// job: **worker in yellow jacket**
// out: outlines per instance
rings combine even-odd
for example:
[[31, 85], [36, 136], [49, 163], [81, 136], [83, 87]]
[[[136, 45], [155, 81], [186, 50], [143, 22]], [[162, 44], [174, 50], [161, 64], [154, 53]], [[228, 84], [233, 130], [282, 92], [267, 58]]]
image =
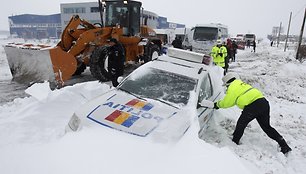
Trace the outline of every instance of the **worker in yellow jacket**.
[[227, 48], [223, 45], [222, 44], [221, 40], [217, 40], [217, 44], [214, 46], [213, 47], [211, 51], [211, 55], [213, 59], [214, 64], [219, 66], [223, 68], [224, 70], [224, 75], [225, 75], [227, 71], [225, 70], [227, 69], [226, 66], [226, 61], [225, 63], [227, 56]]
[[240, 80], [238, 74], [234, 73], [229, 73], [222, 78], [223, 85], [227, 87], [226, 94], [224, 98], [210, 106], [210, 108], [218, 109], [221, 108], [228, 108], [236, 105], [243, 110], [237, 122], [232, 141], [238, 145], [241, 138], [247, 125], [254, 119], [256, 119], [260, 126], [263, 130], [269, 137], [277, 142], [281, 148], [281, 152], [285, 155], [292, 150], [288, 145], [284, 139], [270, 124], [270, 108], [269, 103], [258, 89], [254, 88], [250, 85]]

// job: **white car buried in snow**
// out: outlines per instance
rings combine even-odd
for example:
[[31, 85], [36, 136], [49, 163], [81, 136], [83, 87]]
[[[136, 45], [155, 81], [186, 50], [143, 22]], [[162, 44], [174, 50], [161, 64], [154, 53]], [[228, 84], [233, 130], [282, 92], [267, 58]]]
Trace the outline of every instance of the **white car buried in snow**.
[[66, 129], [70, 131], [75, 131], [79, 130], [83, 127], [97, 126], [110, 128], [143, 137], [153, 136], [169, 140], [180, 139], [188, 129], [191, 123], [191, 115], [197, 115], [200, 127], [200, 132], [204, 130], [213, 113], [213, 110], [199, 105], [204, 100], [216, 101], [220, 96], [222, 90], [221, 83], [222, 72], [221, 68], [211, 65], [206, 65], [202, 63], [203, 59], [203, 54], [196, 53], [172, 48], [168, 50], [168, 55], [161, 56], [156, 59], [141, 66], [120, 82], [118, 87], [113, 89], [102, 95], [95, 98], [87, 103], [74, 113], [70, 120]]

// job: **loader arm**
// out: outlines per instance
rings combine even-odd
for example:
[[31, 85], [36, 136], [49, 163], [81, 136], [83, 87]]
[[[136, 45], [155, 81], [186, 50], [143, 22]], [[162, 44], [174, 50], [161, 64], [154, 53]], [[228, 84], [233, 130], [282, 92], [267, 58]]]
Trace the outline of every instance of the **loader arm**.
[[98, 28], [98, 27], [90, 23], [85, 20], [81, 19], [78, 15], [73, 15], [75, 16], [72, 16], [69, 22], [63, 31], [61, 38], [61, 42], [57, 45], [59, 46], [65, 51], [69, 51], [72, 46], [74, 41], [78, 40], [81, 34], [89, 30], [95, 29]]
[[106, 43], [107, 38], [109, 38], [111, 33], [111, 28], [103, 28], [105, 29], [99, 28], [95, 28], [97, 29], [88, 30], [82, 33], [76, 41], [74, 45], [72, 45], [68, 52], [70, 54], [76, 57], [77, 56], [81, 54], [87, 47], [92, 46], [99, 46]]

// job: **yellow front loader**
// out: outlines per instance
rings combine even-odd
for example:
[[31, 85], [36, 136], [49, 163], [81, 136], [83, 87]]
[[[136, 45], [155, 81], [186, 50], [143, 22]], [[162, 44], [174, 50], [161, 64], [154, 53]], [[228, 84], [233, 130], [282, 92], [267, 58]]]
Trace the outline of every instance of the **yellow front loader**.
[[97, 79], [101, 81], [107, 81], [110, 77], [107, 70], [108, 62], [108, 47], [107, 40], [110, 38], [115, 38], [124, 46], [125, 52], [125, 62], [149, 61], [160, 54], [161, 46], [161, 40], [157, 38], [155, 32], [150, 28], [145, 25], [140, 24], [141, 9], [141, 2], [133, 1], [121, 1], [111, 0], [102, 2], [98, 0], [101, 14], [105, 20], [101, 20], [101, 23], [96, 24], [92, 24], [81, 18], [77, 15], [73, 16], [63, 31], [60, 42], [54, 47], [39, 45], [9, 43], [4, 47], [12, 74], [16, 81], [24, 83], [31, 83], [43, 81], [47, 81], [54, 82], [57, 86], [61, 86], [74, 75], [80, 75], [88, 66], [92, 75]]

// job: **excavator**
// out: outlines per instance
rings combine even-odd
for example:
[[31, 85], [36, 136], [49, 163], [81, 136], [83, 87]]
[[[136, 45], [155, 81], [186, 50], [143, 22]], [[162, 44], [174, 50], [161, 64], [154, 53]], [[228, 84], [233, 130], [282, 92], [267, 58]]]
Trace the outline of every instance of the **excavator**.
[[156, 35], [153, 29], [147, 26], [145, 22], [141, 21], [141, 17], [142, 13], [141, 9], [142, 3], [137, 1], [125, 0], [98, 0], [101, 19], [101, 23], [97, 23], [93, 24], [81, 18], [77, 15], [73, 15], [68, 23], [62, 33], [60, 42], [55, 46], [35, 45], [31, 44], [9, 43], [4, 46], [11, 72], [13, 76], [13, 80], [24, 83], [32, 83], [44, 81], [48, 81], [59, 87], [64, 86], [66, 81], [75, 75], [79, 75], [84, 72], [88, 66], [93, 77], [100, 81], [105, 81], [109, 80], [110, 74], [107, 69], [108, 65], [108, 49], [109, 51], [108, 39], [113, 38], [117, 39], [123, 46], [125, 51], [125, 63], [141, 61], [145, 63], [160, 55], [162, 42]]

